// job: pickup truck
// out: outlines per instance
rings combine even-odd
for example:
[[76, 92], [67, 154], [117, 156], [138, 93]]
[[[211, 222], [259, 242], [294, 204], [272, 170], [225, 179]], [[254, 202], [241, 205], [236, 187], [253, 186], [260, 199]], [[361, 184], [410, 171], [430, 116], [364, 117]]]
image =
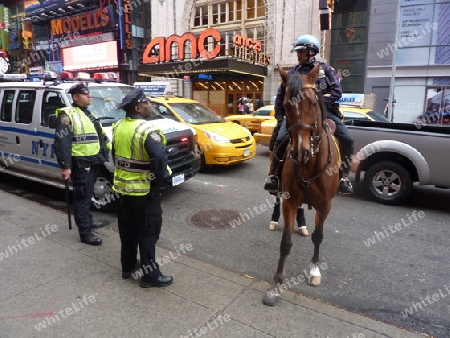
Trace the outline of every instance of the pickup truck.
[[361, 181], [361, 173], [364, 173], [362, 181], [364, 191], [374, 200], [385, 205], [397, 205], [406, 200], [411, 193], [414, 183], [421, 185], [433, 185], [440, 188], [450, 188], [450, 157], [447, 152], [450, 151], [450, 127], [440, 127], [436, 126], [381, 122], [351, 120], [346, 122], [348, 128], [354, 139], [354, 155], [350, 169], [355, 173], [355, 180], [357, 184]]

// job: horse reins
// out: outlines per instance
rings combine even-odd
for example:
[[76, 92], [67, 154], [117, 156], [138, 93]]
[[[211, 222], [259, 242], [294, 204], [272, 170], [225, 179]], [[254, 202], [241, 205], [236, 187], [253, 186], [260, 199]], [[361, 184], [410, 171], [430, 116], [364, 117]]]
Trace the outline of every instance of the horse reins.
[[[314, 125], [301, 123], [297, 123], [289, 127], [288, 131], [290, 132], [293, 129], [309, 129], [311, 132], [310, 140], [311, 158], [319, 151], [320, 144], [322, 139], [322, 133], [325, 132], [328, 140], [328, 150], [327, 161], [319, 172], [311, 178], [307, 179], [303, 178], [295, 169], [294, 171], [296, 175], [301, 181], [302, 185], [306, 198], [308, 209], [312, 209], [310, 201], [309, 185], [321, 176], [325, 172], [327, 168], [331, 163], [332, 160], [331, 143], [329, 132], [329, 129], [325, 125], [323, 119], [322, 124], [323, 129], [320, 132], [318, 136], [314, 134], [318, 127], [317, 116]], [[292, 159], [292, 166], [299, 165], [301, 164], [296, 157], [291, 154], [288, 158]], [[314, 89], [316, 92], [315, 84], [310, 84], [308, 85], [302, 86], [302, 89]], [[319, 140], [317, 147], [317, 151], [313, 150], [313, 145], [315, 140]], [[320, 101], [318, 99], [316, 93], [316, 101]], [[294, 155], [296, 155], [296, 151], [294, 151]]]

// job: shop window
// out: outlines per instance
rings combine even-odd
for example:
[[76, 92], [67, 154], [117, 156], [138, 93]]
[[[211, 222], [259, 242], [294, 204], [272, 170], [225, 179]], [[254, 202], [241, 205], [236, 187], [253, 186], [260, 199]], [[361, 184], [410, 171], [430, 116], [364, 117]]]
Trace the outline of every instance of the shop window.
[[0, 118], [1, 116], [1, 121], [11, 122], [12, 114], [12, 109], [15, 91], [13, 90], [5, 90], [3, 96], [3, 98], [1, 107], [1, 111]]
[[237, 1], [236, 4], [236, 20], [238, 21], [242, 20], [242, 3], [241, 1]]
[[234, 2], [229, 2], [228, 4], [227, 2], [228, 10], [228, 21], [235, 21], [235, 7]]
[[196, 27], [200, 26], [201, 24], [201, 8], [199, 7], [197, 7], [195, 11], [194, 21], [193, 26]]
[[427, 92], [425, 107], [425, 111], [422, 117], [424, 121], [428, 124], [450, 124], [450, 87], [436, 87], [438, 88], [427, 87], [426, 94]]
[[255, 7], [255, 0], [247, 0], [247, 6], [248, 10], [247, 11], [247, 17], [248, 19], [252, 19], [255, 18], [255, 12], [256, 14]]
[[212, 7], [212, 18], [213, 24], [218, 24], [219, 22], [219, 8], [218, 4], [213, 4]]
[[225, 23], [227, 21], [226, 18], [226, 4], [224, 3], [218, 5], [219, 7], [219, 22], [221, 23]]
[[265, 9], [264, 0], [256, 0], [256, 17], [261, 18], [261, 17], [265, 17]]

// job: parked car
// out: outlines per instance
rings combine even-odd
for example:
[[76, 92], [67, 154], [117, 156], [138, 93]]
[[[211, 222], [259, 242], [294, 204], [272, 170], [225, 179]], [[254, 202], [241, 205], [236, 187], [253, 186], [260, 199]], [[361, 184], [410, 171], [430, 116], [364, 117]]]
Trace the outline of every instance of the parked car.
[[[430, 126], [424, 125], [419, 128], [415, 124], [355, 121], [354, 125], [347, 126], [353, 138], [355, 154], [352, 162], [351, 169], [355, 174], [356, 184], [361, 183], [368, 196], [379, 203], [390, 205], [400, 204], [408, 198], [415, 182], [421, 185], [431, 185], [442, 188], [450, 188], [450, 176], [447, 171], [450, 166], [450, 157], [445, 156], [445, 152], [450, 148], [450, 127], [440, 126]], [[360, 173], [364, 173], [362, 179]]]
[[258, 109], [253, 115], [249, 114], [239, 115], [230, 115], [224, 118], [226, 120], [235, 123], [239, 124], [244, 127], [248, 129], [249, 131], [254, 132], [258, 131], [259, 125], [263, 122], [274, 117], [275, 116], [274, 105], [267, 105]]
[[[355, 120], [386, 122], [391, 122], [380, 114], [370, 109], [351, 106], [340, 105], [340, 110], [344, 116], [344, 123], [348, 124], [352, 124]], [[253, 135], [257, 144], [260, 144], [264, 146], [269, 146], [271, 136], [274, 129], [276, 125], [276, 118], [271, 118], [261, 123], [259, 128], [257, 132]]]
[[208, 108], [197, 101], [180, 97], [170, 96], [163, 96], [159, 97], [151, 97], [152, 113], [184, 123], [195, 129], [197, 136], [197, 144], [200, 150], [202, 166], [213, 165], [230, 165], [251, 159], [256, 154], [256, 143], [249, 130], [237, 124], [227, 121]]
[[[56, 158], [53, 141], [55, 136], [55, 130], [50, 128], [49, 124], [50, 116], [55, 113], [56, 109], [71, 105], [72, 97], [66, 92], [75, 82], [67, 82], [63, 83], [53, 78], [46, 82], [22, 82], [18, 80], [11, 82], [0, 82], [0, 164], [2, 172], [64, 189], [64, 182], [61, 178], [61, 170]], [[199, 171], [199, 157], [196, 151], [195, 138], [195, 131], [183, 124], [172, 121], [162, 119], [152, 122], [165, 134], [167, 141], [166, 150], [168, 154], [168, 163], [172, 171], [172, 176], [164, 183], [164, 187], [177, 185], [194, 176]], [[112, 124], [125, 116], [125, 111], [116, 108], [123, 98], [133, 87], [115, 82], [98, 82], [88, 82], [92, 100], [90, 108], [101, 121], [106, 133], [112, 140]], [[113, 206], [114, 194], [111, 185], [114, 168], [112, 158], [101, 171], [95, 184], [93, 202], [98, 209], [107, 209]]]
[[390, 122], [385, 116], [370, 109], [366, 108], [362, 108], [351, 106], [340, 105], [340, 110], [344, 117], [344, 123], [349, 124], [353, 123], [350, 121], [360, 120], [371, 121], [386, 122]]

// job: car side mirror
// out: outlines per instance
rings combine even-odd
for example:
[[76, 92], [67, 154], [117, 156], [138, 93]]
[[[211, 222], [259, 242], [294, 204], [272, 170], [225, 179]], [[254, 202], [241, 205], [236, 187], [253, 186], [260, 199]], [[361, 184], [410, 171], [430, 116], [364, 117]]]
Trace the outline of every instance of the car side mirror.
[[49, 128], [54, 129], [56, 129], [57, 125], [57, 115], [55, 114], [50, 114], [48, 117], [48, 124]]

